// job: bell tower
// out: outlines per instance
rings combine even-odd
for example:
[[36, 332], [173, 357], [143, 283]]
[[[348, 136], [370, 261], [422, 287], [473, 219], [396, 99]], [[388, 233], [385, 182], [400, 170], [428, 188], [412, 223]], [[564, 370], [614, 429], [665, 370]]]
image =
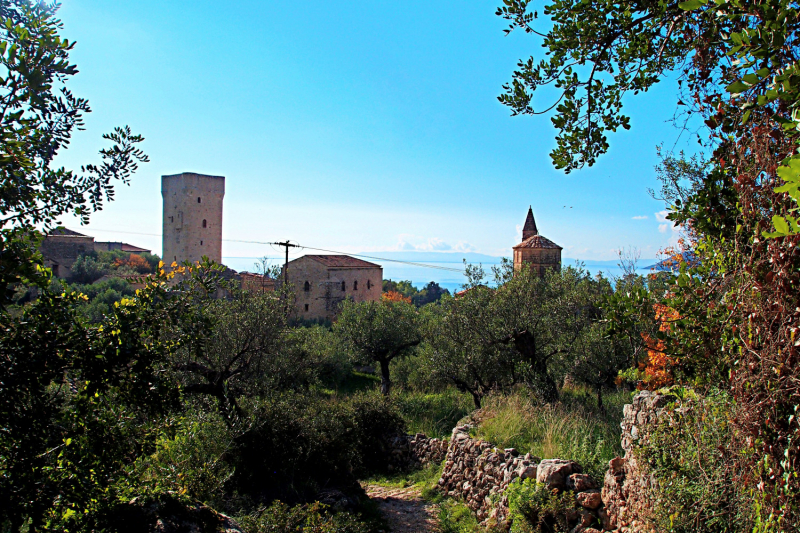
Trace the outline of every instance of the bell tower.
[[519, 270], [524, 265], [528, 265], [541, 276], [549, 269], [561, 270], [561, 257], [562, 247], [539, 234], [531, 206], [528, 212], [522, 232], [522, 242], [513, 247], [513, 255], [514, 269]]

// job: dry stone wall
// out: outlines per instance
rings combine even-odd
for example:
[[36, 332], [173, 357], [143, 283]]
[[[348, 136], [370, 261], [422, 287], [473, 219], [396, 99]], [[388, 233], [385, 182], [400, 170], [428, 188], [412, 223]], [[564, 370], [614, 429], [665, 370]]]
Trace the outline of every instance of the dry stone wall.
[[638, 462], [633, 451], [635, 446], [642, 443], [647, 439], [648, 427], [660, 417], [663, 409], [674, 397], [647, 391], [640, 391], [634, 398], [632, 403], [624, 406], [622, 426], [622, 447], [625, 453], [623, 458], [618, 457], [610, 461], [609, 468], [605, 476], [602, 497], [607, 516], [606, 529], [626, 533], [646, 533], [652, 531], [648, 524], [649, 513], [653, 506], [658, 487], [655, 479], [644, 470]]
[[402, 470], [445, 461], [443, 472], [438, 484], [440, 490], [448, 496], [465, 502], [483, 524], [508, 525], [509, 507], [505, 491], [515, 479], [531, 478], [547, 486], [548, 490], [573, 491], [578, 508], [568, 520], [575, 525], [570, 533], [600, 533], [600, 529], [620, 533], [654, 533], [648, 525], [648, 513], [653, 507], [657, 486], [655, 480], [640, 467], [632, 450], [647, 438], [648, 428], [659, 416], [672, 397], [642, 390], [634, 398], [632, 403], [625, 406], [621, 425], [624, 456], [610, 460], [602, 488], [574, 461], [559, 459], [542, 460], [530, 454], [523, 455], [513, 448], [500, 449], [488, 442], [470, 437], [471, 424], [454, 427], [451, 440], [430, 438], [421, 433], [396, 437], [391, 441], [390, 470]]
[[504, 490], [516, 479], [532, 478], [547, 486], [550, 490], [573, 491], [580, 509], [574, 518], [577, 523], [575, 532], [593, 533], [588, 526], [603, 521], [602, 499], [597, 484], [589, 475], [582, 473], [581, 467], [573, 461], [558, 459], [541, 460], [529, 454], [522, 455], [512, 448], [500, 449], [485, 441], [472, 439], [469, 434], [470, 426], [457, 426], [453, 431], [442, 476], [439, 482], [440, 490], [451, 497], [463, 500], [483, 523], [507, 524], [508, 512], [508, 501]]
[[389, 459], [389, 471], [398, 471], [416, 468], [430, 464], [440, 464], [444, 459], [448, 449], [448, 440], [428, 437], [420, 432], [414, 435], [404, 435], [396, 437], [391, 441], [391, 451]]

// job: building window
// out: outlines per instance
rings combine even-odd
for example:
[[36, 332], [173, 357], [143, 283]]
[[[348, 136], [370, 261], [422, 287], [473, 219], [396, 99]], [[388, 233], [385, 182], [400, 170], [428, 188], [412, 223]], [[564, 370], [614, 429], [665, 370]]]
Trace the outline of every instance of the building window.
[[201, 199], [199, 196], [197, 199], [197, 203], [201, 203]]
[[[307, 281], [305, 281], [304, 286], [304, 290], [305, 292], [309, 292], [310, 290], [310, 283]], [[307, 304], [306, 307], [308, 307]]]
[[207, 228], [207, 221], [205, 218], [202, 222], [202, 226], [203, 228]]
[[309, 304], [305, 304], [304, 308], [307, 313], [309, 310]]
[[367, 282], [367, 289], [370, 290], [371, 288], [371, 280], [368, 279]]
[[357, 279], [356, 281], [354, 281], [353, 288], [354, 292], [356, 290], [358, 290], [358, 284]]
[[203, 241], [201, 239], [200, 243], [201, 247], [203, 245]]
[[346, 285], [345, 281], [342, 281], [341, 284], [341, 289], [342, 291], [346, 291]]
[[174, 217], [172, 216], [168, 217], [170, 218], [170, 222], [173, 223], [174, 221]]

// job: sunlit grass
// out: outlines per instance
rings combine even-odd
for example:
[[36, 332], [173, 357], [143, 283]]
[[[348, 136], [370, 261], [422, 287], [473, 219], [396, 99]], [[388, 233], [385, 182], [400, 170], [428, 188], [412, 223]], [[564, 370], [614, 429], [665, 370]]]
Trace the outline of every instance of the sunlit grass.
[[395, 396], [402, 415], [408, 424], [409, 433], [423, 433], [429, 437], [449, 437], [456, 423], [473, 410], [473, 404], [471, 398], [453, 388], [449, 388], [444, 391], [436, 393], [428, 393], [409, 391], [398, 391]]
[[521, 453], [529, 453], [542, 459], [555, 458], [575, 460], [600, 482], [608, 460], [622, 454], [620, 439], [621, 433], [622, 404], [630, 401], [630, 393], [620, 392], [606, 397], [606, 410], [597, 409], [592, 398], [581, 391], [569, 390], [564, 392], [561, 403], [539, 405], [521, 393], [488, 398], [480, 414], [480, 424], [473, 430], [474, 436], [505, 448], [514, 447]]

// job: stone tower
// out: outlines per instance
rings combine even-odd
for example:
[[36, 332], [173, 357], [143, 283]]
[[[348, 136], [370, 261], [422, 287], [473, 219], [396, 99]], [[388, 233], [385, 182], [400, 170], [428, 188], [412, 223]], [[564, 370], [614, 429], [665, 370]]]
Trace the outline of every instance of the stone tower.
[[513, 255], [514, 269], [519, 270], [523, 264], [530, 265], [541, 277], [548, 268], [560, 270], [561, 266], [561, 256], [562, 248], [550, 240], [540, 235], [538, 231], [531, 207], [530, 206], [522, 232], [522, 242], [513, 247]]
[[162, 176], [163, 220], [162, 245], [162, 255], [164, 263], [168, 265], [175, 261], [179, 263], [185, 261], [198, 262], [204, 255], [221, 264], [222, 214], [225, 180], [224, 176], [212, 176], [193, 173], [183, 173], [175, 175]]

